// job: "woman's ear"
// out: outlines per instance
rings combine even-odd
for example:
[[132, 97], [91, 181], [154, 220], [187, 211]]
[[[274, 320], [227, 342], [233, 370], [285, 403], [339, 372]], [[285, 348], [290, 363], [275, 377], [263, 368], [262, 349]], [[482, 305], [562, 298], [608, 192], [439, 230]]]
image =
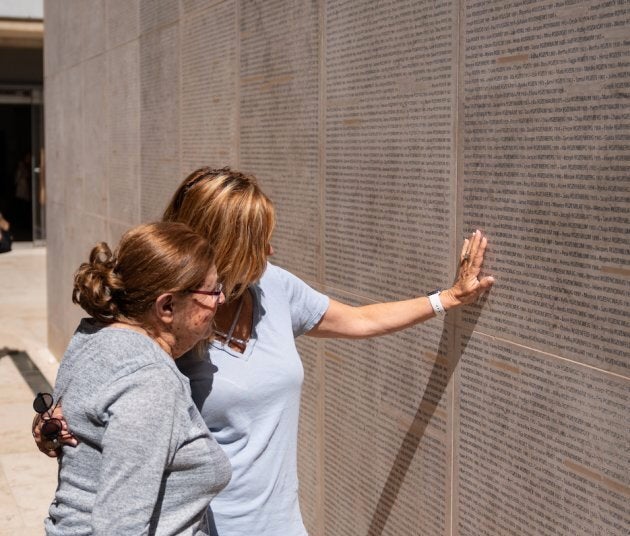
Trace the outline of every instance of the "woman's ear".
[[172, 293], [166, 293], [159, 296], [156, 300], [154, 305], [154, 309], [158, 319], [166, 324], [170, 324], [173, 322], [174, 310], [174, 297]]

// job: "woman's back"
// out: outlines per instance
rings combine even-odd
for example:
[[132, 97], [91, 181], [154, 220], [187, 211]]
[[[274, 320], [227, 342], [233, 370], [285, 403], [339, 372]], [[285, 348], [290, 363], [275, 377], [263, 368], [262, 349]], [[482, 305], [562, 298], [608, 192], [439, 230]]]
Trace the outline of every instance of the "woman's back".
[[226, 457], [211, 437], [191, 399], [187, 380], [178, 372], [173, 360], [153, 341], [144, 335], [129, 329], [106, 327], [85, 319], [75, 334], [61, 364], [55, 391], [55, 400], [62, 398], [65, 416], [80, 444], [75, 448], [65, 448], [60, 464], [59, 485], [46, 524], [47, 535], [114, 534], [204, 534], [195, 528], [209, 501], [229, 481], [230, 467]]

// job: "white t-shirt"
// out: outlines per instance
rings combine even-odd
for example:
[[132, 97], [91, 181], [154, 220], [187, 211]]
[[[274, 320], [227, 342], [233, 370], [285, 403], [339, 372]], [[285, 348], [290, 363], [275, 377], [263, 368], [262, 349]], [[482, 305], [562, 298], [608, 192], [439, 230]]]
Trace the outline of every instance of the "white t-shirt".
[[253, 332], [243, 355], [215, 340], [209, 352], [210, 360], [199, 360], [186, 356], [177, 360], [180, 370], [190, 378], [193, 396], [211, 433], [230, 459], [233, 473], [229, 484], [213, 501], [211, 507], [215, 519], [218, 536], [303, 536], [307, 534], [302, 521], [298, 499], [297, 460], [297, 435], [301, 389], [304, 373], [294, 338], [314, 328], [328, 308], [329, 299], [283, 269], [269, 264], [260, 281], [251, 287], [254, 306]]

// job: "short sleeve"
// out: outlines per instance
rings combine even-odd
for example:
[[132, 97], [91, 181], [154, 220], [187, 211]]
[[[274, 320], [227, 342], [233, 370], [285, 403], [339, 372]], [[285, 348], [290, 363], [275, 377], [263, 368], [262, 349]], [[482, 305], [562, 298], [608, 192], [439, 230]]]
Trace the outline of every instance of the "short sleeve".
[[311, 330], [320, 320], [328, 308], [329, 304], [329, 297], [319, 292], [297, 277], [286, 270], [273, 266], [282, 285], [286, 293], [289, 305], [294, 338]]

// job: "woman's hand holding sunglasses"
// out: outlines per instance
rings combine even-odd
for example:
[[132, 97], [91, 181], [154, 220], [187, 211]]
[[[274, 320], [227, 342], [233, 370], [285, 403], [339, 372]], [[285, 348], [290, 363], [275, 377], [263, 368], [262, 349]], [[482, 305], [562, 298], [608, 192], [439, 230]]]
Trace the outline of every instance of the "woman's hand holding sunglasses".
[[50, 457], [57, 457], [61, 455], [61, 446], [64, 445], [75, 447], [78, 443], [77, 439], [69, 432], [68, 427], [63, 415], [60, 403], [53, 405], [53, 397], [48, 393], [38, 393], [33, 402], [33, 408], [37, 414], [34, 418], [32, 426], [32, 434], [39, 450]]

